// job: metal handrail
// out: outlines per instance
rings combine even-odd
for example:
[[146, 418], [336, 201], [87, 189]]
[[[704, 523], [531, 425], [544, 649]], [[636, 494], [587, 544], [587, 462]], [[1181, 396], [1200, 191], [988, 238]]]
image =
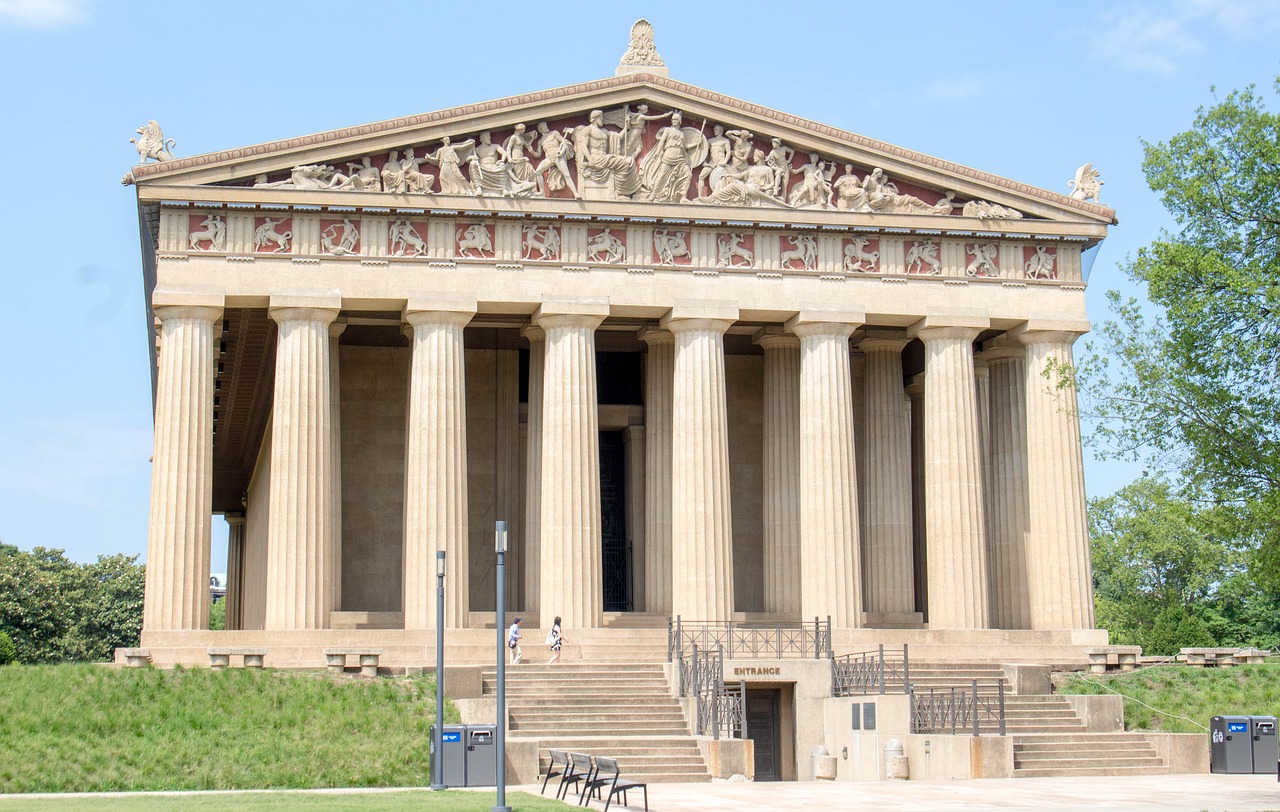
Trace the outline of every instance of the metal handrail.
[[831, 617], [824, 621], [816, 616], [812, 622], [796, 623], [753, 624], [730, 621], [683, 621], [679, 615], [668, 621], [668, 663], [687, 656], [694, 646], [706, 651], [719, 648], [729, 659], [748, 658], [753, 659], [797, 657], [831, 658]]
[[831, 658], [832, 697], [836, 697], [887, 693], [891, 691], [909, 693], [910, 677], [908, 648], [905, 643], [901, 648], [890, 648], [880, 645], [876, 650], [852, 653]]
[[741, 739], [747, 737], [745, 682], [740, 682], [733, 686], [726, 686], [723, 679], [723, 651], [717, 648], [714, 653], [701, 650], [694, 644], [688, 658], [681, 656], [678, 663], [680, 697], [693, 696], [694, 702], [695, 734], [710, 735], [717, 740], [722, 736]]
[[910, 690], [912, 733], [944, 734], [971, 733], [976, 737], [981, 735], [981, 727], [984, 722], [996, 722], [1000, 736], [1006, 736], [1006, 716], [1003, 681], [996, 680], [996, 696], [979, 694], [979, 680], [972, 680], [969, 691], [960, 686], [940, 690], [930, 689], [926, 695]]

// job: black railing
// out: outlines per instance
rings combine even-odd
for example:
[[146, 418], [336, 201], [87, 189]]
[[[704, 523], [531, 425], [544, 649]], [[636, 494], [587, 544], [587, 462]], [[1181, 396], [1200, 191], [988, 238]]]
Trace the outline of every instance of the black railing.
[[706, 651], [717, 650], [730, 659], [774, 659], [808, 657], [818, 659], [831, 657], [831, 617], [823, 621], [815, 617], [812, 623], [751, 624], [731, 622], [684, 621], [677, 616], [669, 620], [668, 639], [668, 661], [672, 662], [687, 657], [694, 647]]
[[680, 697], [694, 697], [695, 735], [709, 735], [718, 740], [723, 737], [743, 739], [747, 737], [745, 682], [727, 686], [723, 679], [723, 653], [718, 649], [713, 652], [701, 650], [695, 645], [691, 649], [688, 656], [678, 658]]
[[971, 733], [978, 737], [985, 726], [989, 733], [992, 726], [996, 725], [1000, 736], [1006, 735], [1006, 720], [1003, 681], [997, 681], [995, 694], [979, 692], [979, 682], [974, 679], [968, 689], [955, 687], [937, 690], [931, 689], [926, 693], [910, 692], [912, 733], [943, 734]]
[[854, 653], [831, 658], [831, 688], [833, 697], [910, 692], [910, 677], [907, 645], [903, 644], [901, 649], [879, 646], [877, 650]]

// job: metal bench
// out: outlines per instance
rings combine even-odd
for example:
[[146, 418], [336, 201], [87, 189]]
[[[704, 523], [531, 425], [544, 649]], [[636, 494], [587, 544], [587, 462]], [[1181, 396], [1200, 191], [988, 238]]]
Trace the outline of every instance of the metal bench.
[[259, 669], [263, 668], [263, 659], [266, 653], [266, 649], [260, 648], [220, 647], [212, 647], [208, 649], [211, 670], [221, 670], [229, 667], [231, 656], [242, 656], [242, 667]]
[[616, 758], [598, 756], [594, 758], [595, 770], [594, 777], [588, 781], [584, 788], [585, 800], [579, 802], [584, 804], [590, 801], [593, 793], [606, 804], [603, 809], [607, 812], [614, 796], [621, 796], [623, 805], [628, 807], [627, 790], [641, 788], [644, 794], [644, 808], [647, 812], [647, 783], [628, 780], [621, 777]]
[[[549, 751], [550, 757], [550, 762], [545, 776], [544, 777], [540, 794], [544, 795], [547, 784], [550, 778], [563, 775], [568, 768], [569, 764], [569, 759], [566, 751], [552, 749]], [[557, 787], [557, 795], [558, 797], [559, 787]]]
[[583, 788], [594, 778], [594, 769], [591, 756], [580, 753], [568, 753], [568, 765], [561, 777], [561, 783], [557, 792], [557, 799], [567, 800], [567, 794], [570, 787], [579, 787], [579, 801], [580, 805], [584, 796]]
[[361, 675], [369, 677], [377, 676], [380, 655], [384, 651], [380, 648], [356, 647], [336, 647], [324, 649], [328, 670], [338, 673], [344, 672], [348, 655], [358, 657]]

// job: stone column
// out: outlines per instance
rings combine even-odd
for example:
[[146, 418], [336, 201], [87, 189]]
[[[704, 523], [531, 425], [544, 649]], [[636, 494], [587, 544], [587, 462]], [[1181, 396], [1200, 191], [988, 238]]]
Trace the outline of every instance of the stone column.
[[648, 346], [645, 362], [645, 421], [646, 425], [645, 508], [646, 541], [644, 563], [645, 612], [672, 614], [672, 392], [674, 369], [675, 337], [670, 331], [663, 329], [647, 329], [640, 332], [640, 337]]
[[545, 302], [533, 319], [546, 333], [542, 421], [542, 466], [547, 475], [541, 495], [541, 561], [539, 606], [542, 618], [561, 616], [566, 629], [600, 627], [602, 620], [602, 542], [597, 384], [596, 380], [594, 331], [608, 314], [607, 302]]
[[675, 336], [672, 425], [672, 612], [687, 621], [730, 621], [733, 609], [732, 528], [728, 455], [723, 335], [738, 317], [737, 306], [710, 303], [695, 305], [677, 305], [662, 322]]
[[800, 339], [777, 328], [764, 328], [754, 340], [764, 351], [764, 452], [763, 456], [764, 604], [766, 612], [799, 615], [801, 590], [800, 501]]
[[912, 329], [924, 344], [926, 357], [925, 428], [926, 529], [928, 544], [928, 578], [930, 629], [988, 628], [989, 621], [984, 503], [978, 415], [973, 361], [972, 342], [986, 324], [986, 318], [958, 319], [948, 323], [926, 318]]
[[330, 499], [332, 514], [331, 522], [332, 536], [330, 543], [330, 576], [332, 588], [331, 607], [335, 611], [341, 608], [342, 566], [342, 488], [341, 465], [341, 386], [339, 340], [346, 327], [345, 322], [336, 321], [329, 325], [330, 345], [331, 446], [332, 450], [332, 471], [331, 476], [332, 492]]
[[989, 509], [990, 573], [992, 588], [992, 626], [1003, 629], [1030, 629], [1031, 621], [1027, 579], [1026, 534], [1029, 526], [1027, 478], [1027, 412], [1024, 347], [1008, 338], [1001, 338], [986, 343], [982, 356], [987, 361], [990, 377]]
[[1027, 550], [1032, 629], [1088, 629], [1094, 627], [1090, 554], [1076, 389], [1055, 371], [1044, 377], [1046, 370], [1073, 365], [1072, 344], [1088, 327], [1071, 323], [1075, 329], [1040, 329], [1030, 324], [1015, 336], [1026, 346], [1026, 397], [1027, 407], [1029, 527]]
[[909, 410], [911, 455], [911, 499], [913, 566], [913, 579], [916, 611], [921, 612], [924, 622], [928, 622], [926, 507], [924, 464], [924, 404], [925, 376], [917, 373], [908, 383], [904, 390], [906, 403]]
[[865, 501], [862, 506], [865, 517], [864, 562], [865, 601], [868, 612], [901, 614], [914, 612], [914, 572], [912, 546], [911, 421], [904, 393], [901, 352], [908, 342], [906, 338], [873, 330], [858, 344], [865, 357], [866, 393], [866, 443], [863, 451], [866, 461]]
[[528, 404], [526, 419], [527, 440], [525, 491], [525, 521], [524, 534], [526, 554], [524, 577], [525, 612], [532, 618], [539, 618], [540, 568], [541, 551], [540, 543], [543, 419], [543, 396], [545, 353], [545, 330], [535, 325], [528, 325], [521, 330], [521, 335], [529, 341]]
[[626, 469], [626, 489], [625, 512], [631, 550], [629, 563], [632, 579], [632, 611], [644, 611], [644, 604], [640, 597], [646, 594], [644, 562], [648, 540], [646, 522], [646, 430], [645, 426], [628, 426], [623, 432], [624, 454]]
[[474, 298], [409, 298], [403, 317], [411, 330], [412, 351], [406, 453], [403, 567], [403, 604], [405, 629], [433, 631], [436, 627], [436, 551], [446, 551], [445, 624], [450, 629], [467, 627], [469, 614], [469, 567], [465, 376], [463, 332], [476, 310]]
[[172, 297], [176, 304], [161, 304], [161, 293], [155, 292], [154, 316], [162, 323], [154, 411], [154, 436], [143, 630], [200, 630], [208, 628], [212, 493], [212, 460], [215, 336], [220, 332], [221, 296], [205, 297], [201, 303], [182, 304], [179, 296]]
[[980, 355], [975, 355], [973, 360], [975, 396], [978, 420], [979, 456], [984, 515], [985, 546], [987, 553], [987, 580], [985, 585], [987, 597], [988, 613], [988, 625], [995, 627], [992, 608], [994, 596], [994, 586], [991, 565], [991, 549], [992, 543], [990, 519], [992, 509], [990, 483], [990, 376], [986, 360]]
[[228, 525], [228, 551], [225, 617], [224, 629], [235, 630], [243, 629], [243, 604], [244, 592], [245, 528], [246, 520], [244, 514], [227, 514], [225, 518]]
[[278, 335], [272, 419], [272, 438], [268, 538], [266, 629], [272, 630], [319, 629], [328, 627], [333, 595], [331, 578], [332, 510], [329, 501], [333, 494], [329, 326], [339, 313], [341, 298], [336, 293], [317, 295], [272, 295], [268, 314], [278, 325]]

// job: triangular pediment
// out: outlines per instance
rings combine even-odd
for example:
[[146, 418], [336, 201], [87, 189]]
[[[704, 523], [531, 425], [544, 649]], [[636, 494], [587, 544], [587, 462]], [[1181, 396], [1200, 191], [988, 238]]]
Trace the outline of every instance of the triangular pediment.
[[971, 217], [979, 221], [1040, 220], [1105, 225], [1115, 222], [1111, 208], [1024, 184], [735, 99], [660, 76], [640, 73], [291, 139], [134, 167], [125, 179], [143, 188], [219, 187], [220, 198], [240, 193], [249, 201], [286, 192], [321, 205], [400, 206], [474, 209], [500, 199], [502, 208], [599, 202], [640, 217], [653, 206], [682, 208], [689, 218], [735, 208], [755, 210], [743, 218], [781, 218], [776, 212], [818, 212], [872, 218], [882, 225], [899, 217]]

